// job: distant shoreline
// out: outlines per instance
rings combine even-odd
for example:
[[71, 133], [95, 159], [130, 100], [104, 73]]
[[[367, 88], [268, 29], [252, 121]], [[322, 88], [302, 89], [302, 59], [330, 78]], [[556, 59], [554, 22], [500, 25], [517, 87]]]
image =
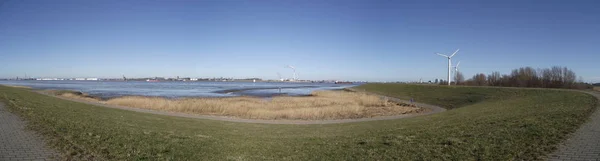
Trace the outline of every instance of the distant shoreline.
[[[255, 80], [257, 81], [251, 80], [240, 79], [228, 80], [178, 80], [164, 79], [160, 79], [157, 81], [152, 83], [161, 82], [253, 82], [260, 83], [258, 82], [265, 83], [320, 83], [333, 84], [336, 82], [334, 81], [330, 81], [320, 80], [316, 81], [308, 80], [290, 81], [270, 80]], [[58, 79], [47, 80], [25, 79], [16, 80], [14, 79], [0, 79], [0, 81], [69, 81], [92, 82], [148, 82], [147, 79], [133, 79], [129, 80], [117, 79], [104, 79], [98, 78], [98, 80], [78, 80], [68, 79], [56, 78]], [[366, 82], [354, 81], [339, 81], [342, 82], [349, 82], [352, 84], [356, 84], [356, 85], [364, 83], [368, 83]], [[149, 79], [152, 80], [154, 79]]]

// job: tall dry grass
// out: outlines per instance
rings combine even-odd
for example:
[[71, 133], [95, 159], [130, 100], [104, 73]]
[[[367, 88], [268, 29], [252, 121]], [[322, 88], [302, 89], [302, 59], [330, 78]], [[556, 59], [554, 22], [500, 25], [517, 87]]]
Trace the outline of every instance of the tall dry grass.
[[419, 112], [420, 108], [410, 106], [391, 102], [374, 95], [359, 93], [340, 91], [315, 91], [308, 97], [274, 97], [270, 100], [260, 98], [248, 97], [208, 98], [196, 98], [170, 99], [157, 97], [128, 96], [115, 98], [103, 101], [95, 98], [85, 97], [85, 94], [62, 93], [60, 96], [69, 98], [80, 99], [87, 101], [98, 102], [107, 104], [163, 111], [210, 115], [227, 116], [252, 119], [280, 119], [303, 120], [347, 119], [395, 115], [410, 113]]
[[17, 88], [31, 89], [31, 87], [27, 86], [13, 85], [3, 85], [5, 86]]
[[594, 86], [593, 89], [597, 91], [600, 91], [600, 87]]
[[100, 102], [102, 101], [98, 98], [93, 97], [85, 95], [74, 93], [64, 93], [60, 94], [60, 96], [68, 98], [82, 100], [92, 102]]

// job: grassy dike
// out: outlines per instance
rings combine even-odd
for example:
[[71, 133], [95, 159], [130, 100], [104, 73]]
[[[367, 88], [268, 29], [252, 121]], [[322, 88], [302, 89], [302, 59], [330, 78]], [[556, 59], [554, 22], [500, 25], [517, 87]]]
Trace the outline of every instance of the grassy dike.
[[585, 121], [597, 105], [597, 99], [584, 93], [549, 90], [532, 90], [501, 88], [425, 86], [390, 84], [368, 84], [356, 88], [402, 98], [414, 98], [420, 102], [445, 106], [454, 109], [442, 113], [405, 119], [339, 124], [313, 125], [279, 125], [253, 124], [181, 118], [141, 113], [101, 107], [63, 100], [43, 95], [24, 89], [0, 86], [0, 101], [4, 102], [12, 111], [30, 121], [30, 127], [48, 137], [49, 143], [64, 153], [66, 157], [83, 159], [110, 160], [313, 160], [371, 160], [376, 159], [421, 160], [538, 160], [555, 148], [556, 144]]

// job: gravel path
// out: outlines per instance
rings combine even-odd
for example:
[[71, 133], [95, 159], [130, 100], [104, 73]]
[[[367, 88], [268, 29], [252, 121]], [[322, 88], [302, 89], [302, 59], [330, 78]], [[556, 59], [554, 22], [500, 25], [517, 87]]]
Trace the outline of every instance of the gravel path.
[[[596, 107], [596, 110], [587, 122], [579, 128], [576, 132], [572, 134], [570, 138], [561, 144], [558, 149], [553, 153], [549, 155], [548, 160], [556, 161], [563, 160], [571, 160], [594, 161], [600, 161], [600, 109]], [[593, 95], [600, 100], [600, 93], [594, 92], [585, 92]]]
[[[219, 116], [202, 115], [181, 113], [160, 111], [128, 107], [111, 105], [104, 104], [73, 99], [61, 97], [41, 92], [38, 93], [50, 96], [61, 99], [104, 107], [120, 109], [138, 112], [180, 117], [200, 119], [205, 119], [234, 122], [251, 123], [274, 124], [331, 124], [342, 123], [361, 122], [365, 121], [388, 120], [406, 118], [433, 114], [445, 111], [446, 109], [437, 106], [420, 103], [413, 103], [419, 107], [426, 108], [426, 112], [393, 116], [384, 116], [368, 118], [354, 119], [326, 120], [266, 120], [246, 119], [229, 117]], [[398, 102], [409, 103], [408, 101], [387, 97], [389, 100]]]
[[55, 151], [46, 147], [46, 145], [41, 136], [25, 128], [26, 126], [26, 122], [20, 119], [17, 115], [10, 113], [3, 103], [0, 102], [0, 161], [5, 161], [38, 160], [42, 161], [47, 160], [56, 160], [58, 152]]

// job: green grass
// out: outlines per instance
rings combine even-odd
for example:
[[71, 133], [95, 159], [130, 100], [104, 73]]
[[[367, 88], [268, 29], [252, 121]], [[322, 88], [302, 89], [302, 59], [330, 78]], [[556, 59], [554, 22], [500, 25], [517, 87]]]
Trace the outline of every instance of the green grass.
[[526, 89], [487, 87], [470, 87], [450, 86], [428, 85], [416, 85], [394, 84], [366, 84], [355, 88], [360, 91], [365, 91], [408, 100], [412, 98], [418, 102], [423, 102], [443, 107], [447, 109], [451, 109], [479, 103], [483, 101], [495, 100], [505, 98], [524, 96], [531, 93], [521, 91]]
[[454, 109], [438, 114], [404, 119], [341, 124], [313, 125], [280, 125], [252, 124], [181, 118], [140, 113], [122, 110], [106, 108], [62, 100], [23, 89], [0, 86], [0, 99], [8, 105], [10, 109], [30, 121], [30, 127], [51, 138], [50, 144], [64, 152], [66, 157], [89, 159], [130, 160], [391, 160], [538, 160], [554, 149], [556, 145], [585, 121], [598, 102], [594, 97], [582, 93], [551, 90], [531, 90], [499, 88], [423, 86], [390, 84], [369, 84], [357, 88], [403, 98], [414, 97], [417, 101], [447, 106]]

